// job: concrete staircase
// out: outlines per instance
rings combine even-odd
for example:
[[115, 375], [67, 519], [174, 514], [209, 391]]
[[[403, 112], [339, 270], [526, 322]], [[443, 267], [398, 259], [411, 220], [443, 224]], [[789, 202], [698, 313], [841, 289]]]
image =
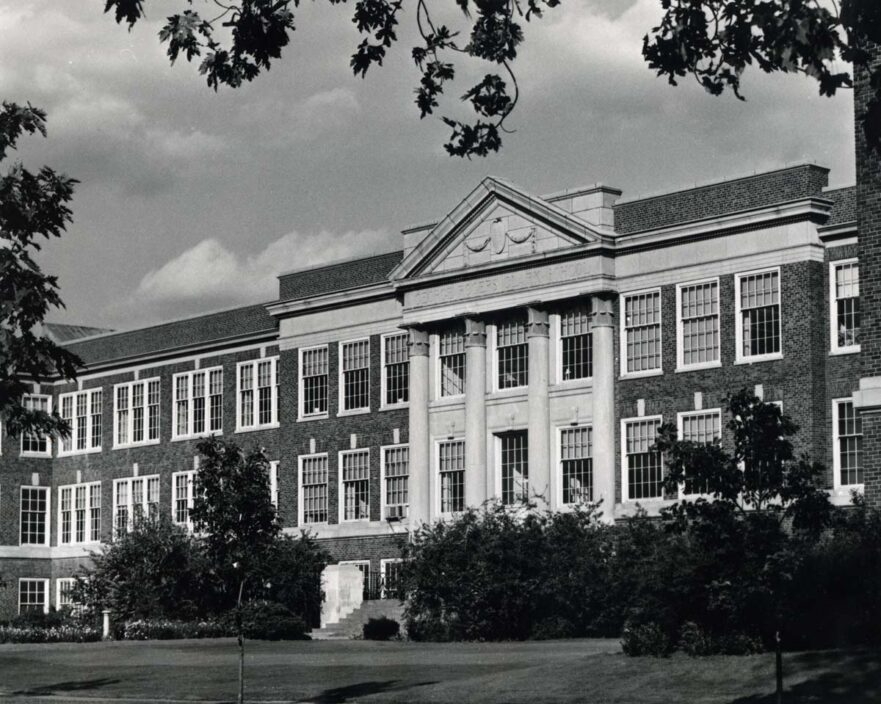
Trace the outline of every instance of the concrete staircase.
[[351, 613], [338, 622], [312, 631], [311, 638], [318, 640], [340, 640], [361, 637], [363, 633], [363, 626], [369, 619], [384, 617], [395, 620], [400, 624], [403, 631], [403, 615], [404, 605], [396, 599], [379, 599], [365, 601]]

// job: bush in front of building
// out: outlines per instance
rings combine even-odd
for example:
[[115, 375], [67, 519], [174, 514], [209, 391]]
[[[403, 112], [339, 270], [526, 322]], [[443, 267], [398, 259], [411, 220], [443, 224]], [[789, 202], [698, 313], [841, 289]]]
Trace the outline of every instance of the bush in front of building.
[[183, 621], [163, 619], [136, 619], [125, 623], [122, 628], [121, 638], [125, 640], [162, 640], [191, 639], [224, 637], [233, 635], [233, 628], [224, 620], [215, 619], [192, 621]]
[[101, 641], [102, 635], [101, 630], [85, 624], [71, 623], [46, 627], [42, 626], [24, 626], [0, 625], [0, 643], [51, 643], [72, 642], [79, 643]]
[[[241, 609], [242, 633], [247, 639], [270, 640], [309, 640], [308, 627], [302, 618], [283, 605], [275, 602], [262, 600], [244, 604]], [[236, 630], [234, 614], [230, 613], [226, 618], [233, 634]]]
[[396, 638], [400, 635], [400, 625], [396, 620], [385, 617], [371, 618], [363, 625], [363, 640], [387, 641]]

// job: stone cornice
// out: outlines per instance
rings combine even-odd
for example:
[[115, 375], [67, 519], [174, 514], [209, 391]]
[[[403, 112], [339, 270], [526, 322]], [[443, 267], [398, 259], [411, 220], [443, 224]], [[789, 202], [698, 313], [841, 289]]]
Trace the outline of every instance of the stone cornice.
[[382, 282], [355, 289], [347, 289], [317, 296], [268, 304], [266, 308], [269, 314], [276, 318], [284, 318], [338, 308], [343, 308], [356, 304], [391, 298], [396, 295], [395, 289], [390, 282]]

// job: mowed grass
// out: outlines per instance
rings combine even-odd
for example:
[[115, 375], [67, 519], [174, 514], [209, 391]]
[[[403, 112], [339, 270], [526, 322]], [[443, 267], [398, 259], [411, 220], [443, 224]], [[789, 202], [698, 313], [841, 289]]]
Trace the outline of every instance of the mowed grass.
[[[668, 659], [626, 658], [615, 640], [568, 640], [520, 643], [456, 644], [381, 643], [360, 641], [286, 642], [277, 643], [252, 641], [247, 644], [246, 700], [330, 704], [349, 702], [452, 702], [456, 704], [495, 702], [534, 704], [545, 702], [771, 704], [774, 700], [774, 655], [693, 659], [679, 654]], [[64, 702], [91, 699], [106, 701], [234, 701], [237, 689], [237, 647], [232, 639], [217, 640], [41, 645], [0, 645], [0, 700]], [[865, 704], [881, 702], [881, 654], [867, 651], [788, 654], [785, 659], [787, 703]]]

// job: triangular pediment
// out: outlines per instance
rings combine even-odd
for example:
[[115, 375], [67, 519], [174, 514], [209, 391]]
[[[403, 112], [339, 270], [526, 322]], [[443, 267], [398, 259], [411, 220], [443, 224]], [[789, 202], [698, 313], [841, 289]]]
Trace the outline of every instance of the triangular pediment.
[[485, 180], [430, 231], [391, 273], [391, 280], [399, 280], [476, 268], [537, 255], [546, 255], [603, 240], [605, 236], [583, 221], [548, 201], [532, 196], [503, 181], [490, 177]]

